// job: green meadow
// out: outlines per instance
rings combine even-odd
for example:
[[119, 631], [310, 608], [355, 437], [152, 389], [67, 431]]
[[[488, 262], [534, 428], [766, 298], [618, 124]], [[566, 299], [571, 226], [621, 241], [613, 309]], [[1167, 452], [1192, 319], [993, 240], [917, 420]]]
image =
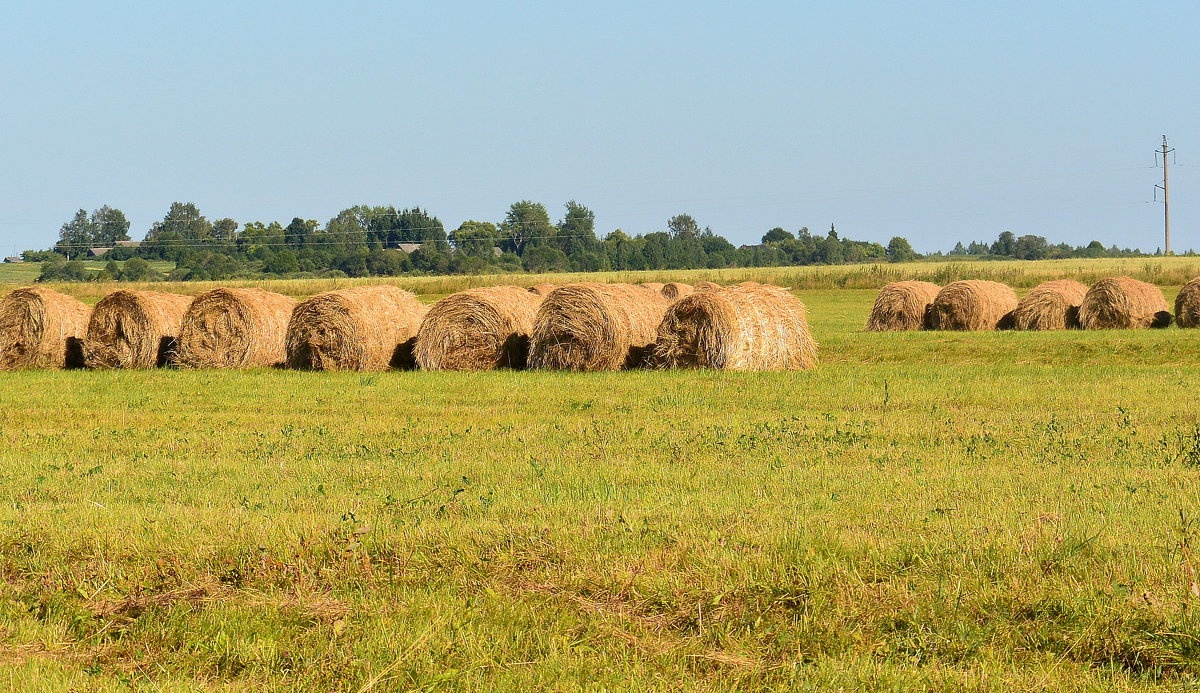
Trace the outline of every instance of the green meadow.
[[[1183, 281], [1200, 272], [1200, 258], [1162, 260], [947, 264], [619, 275], [631, 279], [767, 279], [792, 287], [808, 306], [822, 364], [808, 373], [657, 372], [309, 373], [282, 371], [17, 372], [0, 375], [0, 686], [22, 691], [277, 691], [1192, 690], [1200, 686], [1200, 426], [1195, 394], [1200, 371], [1200, 331], [1180, 330], [1037, 333], [863, 333], [876, 286], [895, 278], [1002, 278], [1024, 290], [1042, 279], [1126, 274], [1160, 280], [1170, 302]], [[430, 300], [489, 278], [441, 277], [398, 280]], [[254, 284], [303, 296], [349, 279]], [[92, 302], [103, 288], [89, 284], [59, 286]], [[577, 276], [490, 278], [532, 284]], [[205, 285], [168, 285], [193, 294]]]

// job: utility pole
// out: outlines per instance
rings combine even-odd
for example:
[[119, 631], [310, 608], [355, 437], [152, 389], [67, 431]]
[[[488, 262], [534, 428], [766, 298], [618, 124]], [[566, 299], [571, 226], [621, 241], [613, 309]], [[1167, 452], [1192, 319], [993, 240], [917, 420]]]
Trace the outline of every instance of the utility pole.
[[1168, 147], [1167, 137], [1164, 133], [1162, 140], [1161, 150], [1156, 150], [1156, 161], [1160, 153], [1162, 158], [1163, 178], [1162, 184], [1154, 187], [1163, 191], [1164, 215], [1164, 255], [1170, 255], [1170, 228], [1169, 205], [1168, 170], [1168, 154], [1172, 153], [1176, 150]]

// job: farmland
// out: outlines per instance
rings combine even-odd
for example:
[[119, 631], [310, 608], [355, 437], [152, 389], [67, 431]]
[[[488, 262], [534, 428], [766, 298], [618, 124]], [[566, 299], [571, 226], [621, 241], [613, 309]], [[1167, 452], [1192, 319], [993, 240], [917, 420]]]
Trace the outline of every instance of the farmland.
[[[536, 372], [355, 374], [276, 371], [19, 372], [0, 375], [0, 680], [17, 690], [688, 690], [765, 689], [1176, 690], [1197, 685], [1200, 672], [1200, 588], [1195, 551], [1200, 543], [1200, 424], [1193, 387], [1200, 373], [1200, 333], [1189, 330], [874, 334], [861, 331], [877, 286], [895, 279], [995, 278], [1026, 290], [1043, 279], [1127, 274], [1163, 285], [1170, 302], [1181, 283], [1200, 273], [1200, 258], [725, 270], [610, 276], [614, 280], [758, 280], [792, 286], [806, 303], [822, 359], [815, 371], [798, 373], [640, 372], [581, 374]], [[394, 281], [430, 300], [460, 289], [505, 281], [496, 277], [414, 277]], [[248, 283], [299, 296], [355, 282], [347, 279]], [[92, 303], [114, 286], [88, 283], [57, 286]], [[156, 289], [198, 293], [212, 284], [153, 285]], [[515, 275], [525, 285], [581, 277]]]

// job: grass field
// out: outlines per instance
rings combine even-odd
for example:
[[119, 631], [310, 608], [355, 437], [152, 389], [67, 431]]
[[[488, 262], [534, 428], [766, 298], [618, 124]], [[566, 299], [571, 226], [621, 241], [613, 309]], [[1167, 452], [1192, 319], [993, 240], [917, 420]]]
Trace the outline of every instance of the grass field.
[[[24, 262], [22, 263], [0, 263], [0, 287], [6, 284], [21, 285], [26, 285], [34, 283], [40, 274], [42, 263]], [[99, 260], [83, 261], [85, 271], [98, 273], [105, 268], [108, 262]], [[151, 261], [150, 265], [154, 270], [165, 274], [175, 267], [173, 262]]]
[[[826, 288], [799, 291], [810, 311], [823, 363], [808, 373], [633, 372], [606, 374], [515, 373], [33, 372], [0, 373], [0, 683], [20, 691], [754, 690], [1189, 690], [1200, 687], [1200, 422], [1193, 393], [1200, 370], [1200, 332], [1176, 329], [1132, 332], [866, 334], [861, 331], [874, 291]], [[842, 270], [757, 270], [800, 286], [867, 280]], [[979, 270], [1037, 278], [1068, 267], [1051, 263], [988, 263]], [[1181, 258], [1138, 271], [1169, 278], [1168, 300], [1195, 261]], [[411, 279], [430, 299], [477, 278]], [[1075, 276], [1122, 272], [1109, 261], [1074, 266]], [[950, 270], [906, 264], [897, 271], [933, 274]], [[307, 294], [315, 285], [272, 285]]]

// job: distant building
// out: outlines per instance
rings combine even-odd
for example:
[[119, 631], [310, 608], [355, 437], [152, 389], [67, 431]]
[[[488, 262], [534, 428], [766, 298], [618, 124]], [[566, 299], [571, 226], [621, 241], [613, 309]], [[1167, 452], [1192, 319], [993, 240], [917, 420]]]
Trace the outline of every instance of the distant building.
[[418, 243], [396, 243], [394, 248], [410, 254], [421, 247], [422, 244]]
[[100, 247], [98, 248], [90, 248], [88, 251], [88, 255], [91, 257], [99, 258], [105, 255], [112, 248], [108, 247]]
[[4, 258], [3, 261], [5, 263], [15, 264], [24, 262], [23, 258], [19, 256], [10, 256]]
[[135, 248], [140, 246], [142, 243], [142, 241], [130, 240], [119, 240], [115, 242], [115, 247], [131, 247]]

